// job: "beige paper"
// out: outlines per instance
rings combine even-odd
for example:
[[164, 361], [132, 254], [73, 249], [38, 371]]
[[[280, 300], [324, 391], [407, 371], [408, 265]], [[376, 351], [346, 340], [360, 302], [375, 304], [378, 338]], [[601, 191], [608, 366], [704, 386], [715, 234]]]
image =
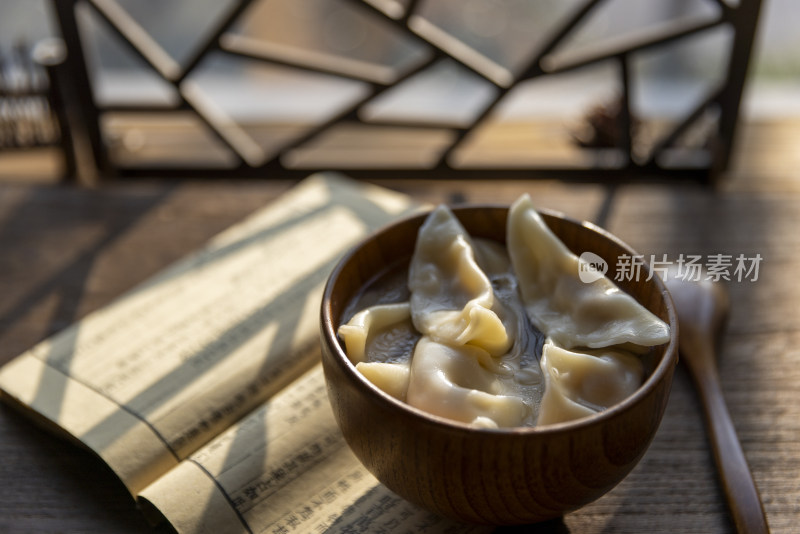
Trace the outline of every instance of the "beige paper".
[[272, 204], [217, 237], [208, 246], [71, 327], [31, 349], [0, 371], [0, 387], [5, 395], [26, 406], [92, 449], [110, 465], [134, 495], [312, 366], [318, 359], [318, 310], [323, 284], [334, 261], [366, 232], [412, 209], [408, 197], [340, 178], [318, 175], [303, 182]]
[[181, 534], [242, 532], [283, 534], [293, 532], [381, 532], [388, 533], [423, 532], [487, 532], [487, 528], [457, 524], [426, 511], [393, 494], [364, 469], [347, 446], [335, 422], [327, 397], [321, 367], [318, 365], [241, 422], [225, 432], [142, 492], [140, 497], [155, 506]]

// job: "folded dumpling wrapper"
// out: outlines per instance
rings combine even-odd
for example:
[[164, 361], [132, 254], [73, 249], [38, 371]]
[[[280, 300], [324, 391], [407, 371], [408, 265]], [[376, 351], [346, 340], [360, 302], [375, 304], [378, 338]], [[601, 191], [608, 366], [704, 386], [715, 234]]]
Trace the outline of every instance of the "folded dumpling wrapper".
[[356, 313], [347, 323], [340, 326], [337, 333], [343, 339], [345, 346], [345, 351], [349, 359], [355, 364], [370, 360], [367, 356], [367, 349], [374, 336], [394, 325], [410, 318], [410, 307], [408, 301], [403, 303], [387, 304], [372, 306]]
[[511, 207], [508, 218], [507, 245], [527, 314], [536, 327], [561, 346], [598, 348], [629, 343], [646, 347], [663, 344], [669, 340], [669, 328], [667, 324], [618, 287], [606, 275], [587, 283], [579, 277], [581, 259], [568, 249], [548, 227], [534, 207], [528, 195], [523, 195]]
[[518, 396], [504, 394], [503, 383], [498, 375], [480, 364], [482, 348], [466, 345], [456, 347], [436, 342], [428, 336], [423, 336], [418, 342], [413, 355], [407, 397], [407, 403], [432, 414], [480, 427], [496, 428], [500, 427], [521, 426], [530, 415], [532, 409]]
[[509, 325], [504, 325], [502, 304], [494, 297], [491, 281], [477, 263], [471, 238], [449, 208], [442, 205], [431, 212], [419, 231], [415, 250], [409, 270], [409, 281], [411, 313], [414, 325], [421, 334], [430, 336], [438, 341], [459, 345], [470, 344], [484, 349], [493, 356], [504, 355], [512, 345], [515, 333], [508, 331]]
[[379, 388], [388, 394], [402, 401], [406, 401], [410, 378], [410, 369], [408, 363], [374, 362], [359, 362], [355, 367], [362, 375]]
[[569, 350], [559, 347], [548, 339], [543, 348], [542, 365], [545, 375], [545, 391], [540, 405], [537, 424], [542, 425], [569, 421], [591, 415], [620, 402], [635, 392], [641, 383], [643, 375], [643, 366], [640, 358], [633, 354], [622, 350], [605, 348], [583, 351]]

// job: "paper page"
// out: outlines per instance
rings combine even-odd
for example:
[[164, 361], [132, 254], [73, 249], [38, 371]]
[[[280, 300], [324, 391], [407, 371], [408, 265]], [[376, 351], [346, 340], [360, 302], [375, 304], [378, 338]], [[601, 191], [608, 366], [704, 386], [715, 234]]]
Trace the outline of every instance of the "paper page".
[[457, 524], [422, 509], [397, 496], [382, 485], [358, 462], [341, 435], [328, 402], [321, 365], [317, 365], [255, 412], [215, 439], [141, 493], [140, 498], [155, 506], [181, 534], [210, 533], [254, 533], [287, 534], [293, 532], [405, 533], [410, 532], [488, 532], [487, 528]]
[[408, 197], [326, 174], [308, 179], [259, 212], [215, 238], [206, 248], [161, 273], [111, 304], [28, 351], [0, 370], [0, 388], [15, 400], [31, 408], [94, 450], [110, 465], [134, 494], [319, 361], [318, 322], [320, 297], [328, 273], [341, 254], [367, 232], [412, 208]]

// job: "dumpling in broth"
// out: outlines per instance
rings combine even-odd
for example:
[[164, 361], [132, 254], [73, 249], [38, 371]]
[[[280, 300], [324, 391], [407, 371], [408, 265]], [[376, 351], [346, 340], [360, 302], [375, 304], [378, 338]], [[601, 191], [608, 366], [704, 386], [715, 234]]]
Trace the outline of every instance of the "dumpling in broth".
[[414, 346], [419, 336], [413, 329], [410, 319], [410, 307], [408, 302], [389, 304], [381, 304], [369, 307], [356, 313], [349, 322], [340, 326], [338, 332], [345, 345], [345, 352], [358, 371], [374, 384], [387, 393], [400, 400], [405, 400], [409, 381], [409, 360]]
[[[392, 350], [391, 344], [383, 343], [376, 349], [372, 347], [378, 336], [383, 335], [392, 328], [409, 320], [411, 316], [409, 302], [377, 305], [358, 311], [347, 323], [340, 326], [338, 330], [338, 334], [344, 342], [347, 356], [355, 364], [362, 362], [378, 359], [382, 360], [386, 359], [386, 354], [383, 348]], [[370, 353], [374, 353], [374, 357], [370, 358]]]
[[355, 367], [362, 375], [379, 388], [390, 395], [402, 401], [406, 401], [410, 378], [410, 369], [408, 363], [368, 362], [359, 362]]
[[573, 253], [555, 236], [535, 209], [528, 195], [524, 195], [511, 206], [508, 218], [507, 245], [527, 314], [533, 323], [559, 345], [565, 347], [585, 347], [596, 348], [629, 343], [646, 347], [658, 345], [669, 340], [669, 326], [604, 276], [588, 283], [581, 280], [579, 274], [581, 259]]
[[542, 361], [546, 379], [545, 390], [540, 406], [537, 424], [542, 425], [564, 422], [591, 415], [622, 401], [634, 392], [642, 382], [643, 368], [641, 360], [635, 355], [621, 350], [611, 349], [599, 349], [583, 351], [572, 351], [559, 347], [549, 340], [544, 345]]
[[428, 217], [419, 231], [414, 254], [409, 270], [409, 283], [412, 320], [418, 331], [438, 341], [460, 345], [469, 344], [482, 348], [493, 356], [499, 356], [507, 352], [513, 343], [514, 333], [508, 331], [509, 325], [504, 325], [502, 304], [494, 297], [491, 281], [476, 262], [472, 239], [450, 210], [443, 205], [436, 208]]
[[501, 376], [484, 367], [480, 362], [485, 359], [482, 348], [467, 345], [455, 347], [437, 342], [424, 335], [417, 344], [411, 363], [411, 370], [407, 398], [409, 404], [429, 413], [476, 426], [493, 428], [515, 426], [521, 426], [531, 414], [531, 408], [518, 396], [505, 394], [505, 388]]

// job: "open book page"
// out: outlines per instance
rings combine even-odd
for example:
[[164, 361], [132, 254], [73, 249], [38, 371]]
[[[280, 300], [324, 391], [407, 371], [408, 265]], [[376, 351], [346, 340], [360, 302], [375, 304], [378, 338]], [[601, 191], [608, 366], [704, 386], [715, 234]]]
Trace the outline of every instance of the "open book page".
[[0, 388], [8, 398], [31, 409], [96, 452], [116, 472], [133, 495], [319, 361], [318, 326], [320, 296], [329, 270], [342, 253], [370, 230], [412, 209], [408, 197], [330, 175], [316, 175], [298, 185], [273, 203], [214, 239], [206, 248], [161, 273], [109, 305], [31, 349], [0, 370]]
[[259, 533], [282, 534], [297, 532], [405, 533], [410, 532], [488, 532], [487, 528], [457, 524], [426, 511], [393, 494], [362, 467], [345, 442], [337, 426], [328, 401], [321, 365], [317, 365], [257, 410], [216, 438], [142, 492], [140, 498], [156, 507], [180, 534], [209, 533]]

